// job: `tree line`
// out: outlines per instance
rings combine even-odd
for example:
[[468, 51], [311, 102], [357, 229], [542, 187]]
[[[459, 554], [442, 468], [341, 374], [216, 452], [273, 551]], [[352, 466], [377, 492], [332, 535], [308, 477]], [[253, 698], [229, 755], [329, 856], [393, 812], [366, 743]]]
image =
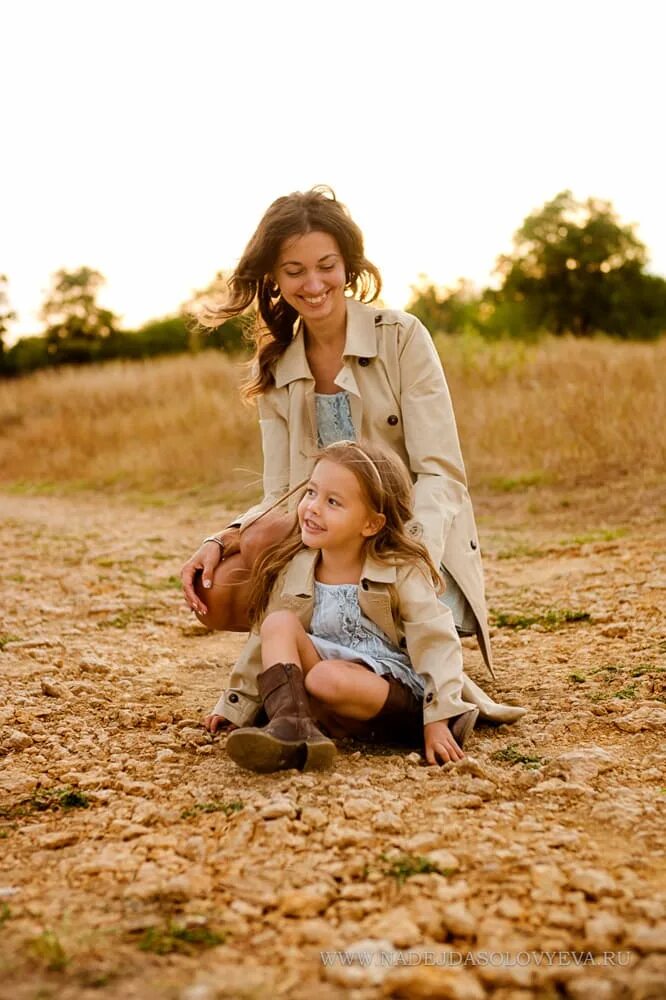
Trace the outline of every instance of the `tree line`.
[[[420, 318], [431, 332], [473, 333], [492, 338], [503, 336], [531, 338], [545, 332], [585, 337], [600, 333], [624, 339], [654, 339], [666, 331], [666, 279], [647, 272], [648, 252], [637, 236], [633, 225], [622, 225], [610, 203], [591, 198], [583, 202], [575, 200], [570, 191], [564, 191], [526, 218], [514, 236], [512, 251], [498, 258], [495, 273], [497, 287], [478, 289], [462, 278], [454, 288], [442, 288], [428, 281], [414, 287], [407, 310]], [[105, 278], [97, 271], [84, 266], [75, 271], [60, 270], [55, 274], [39, 315], [45, 327], [43, 335], [22, 338], [8, 349], [3, 340], [17, 317], [10, 304], [7, 278], [0, 274], [0, 376], [18, 375], [49, 365], [78, 364], [117, 358], [144, 358], [211, 347], [234, 353], [245, 349], [244, 333], [249, 317], [233, 318], [214, 331], [202, 331], [191, 317], [188, 304], [174, 315], [149, 322], [136, 331], [121, 330], [117, 315], [99, 305], [97, 297]], [[210, 287], [196, 295], [193, 301], [218, 291], [225, 278], [220, 272]]]

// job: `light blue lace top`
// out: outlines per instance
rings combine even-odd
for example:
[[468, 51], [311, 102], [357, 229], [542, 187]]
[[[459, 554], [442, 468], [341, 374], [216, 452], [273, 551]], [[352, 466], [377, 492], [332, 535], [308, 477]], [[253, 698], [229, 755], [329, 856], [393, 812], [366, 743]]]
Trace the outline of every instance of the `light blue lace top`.
[[423, 680], [413, 669], [406, 653], [399, 649], [379, 627], [362, 613], [358, 599], [357, 584], [323, 584], [315, 581], [314, 606], [309, 635], [322, 659], [337, 659], [364, 663], [379, 675], [390, 675], [408, 686], [417, 697], [423, 697], [425, 685]]
[[[318, 446], [323, 447], [341, 440], [357, 440], [352, 418], [348, 392], [341, 391], [334, 394], [325, 394], [315, 393], [315, 399], [318, 439]], [[454, 579], [442, 564], [440, 568], [446, 584], [446, 591], [439, 599], [451, 609], [457, 629], [462, 635], [474, 635], [476, 631], [476, 619], [467, 599]]]
[[323, 447], [341, 440], [357, 440], [352, 420], [348, 392], [341, 391], [334, 394], [325, 394], [315, 393], [315, 399], [318, 439], [318, 446]]

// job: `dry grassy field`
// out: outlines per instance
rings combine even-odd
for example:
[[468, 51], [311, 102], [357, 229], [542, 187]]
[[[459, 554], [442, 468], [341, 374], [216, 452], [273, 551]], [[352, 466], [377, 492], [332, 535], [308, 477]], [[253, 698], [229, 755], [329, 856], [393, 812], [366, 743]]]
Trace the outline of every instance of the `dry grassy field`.
[[178, 590], [178, 570], [197, 540], [258, 495], [261, 462], [254, 411], [237, 402], [238, 370], [218, 354], [45, 373], [0, 385], [0, 990], [1, 1000], [219, 1000], [434, 998], [454, 1000], [663, 1000], [666, 977], [666, 750], [666, 465], [664, 381], [666, 346], [552, 340], [533, 345], [441, 340], [439, 346], [453, 393], [483, 547], [498, 680], [490, 681], [474, 643], [464, 639], [466, 670], [494, 696], [530, 708], [515, 727], [478, 727], [460, 764], [426, 769], [415, 754], [342, 743], [332, 773], [260, 775], [240, 771], [199, 724], [227, 679], [244, 636], [208, 634], [187, 612]]

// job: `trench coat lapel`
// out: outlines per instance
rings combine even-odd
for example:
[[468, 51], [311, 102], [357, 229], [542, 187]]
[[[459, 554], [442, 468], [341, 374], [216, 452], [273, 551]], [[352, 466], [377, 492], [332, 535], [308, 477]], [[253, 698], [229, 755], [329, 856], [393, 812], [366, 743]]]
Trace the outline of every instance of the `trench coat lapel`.
[[399, 638], [392, 614], [390, 595], [387, 585], [396, 584], [397, 574], [395, 565], [383, 563], [368, 556], [363, 567], [361, 582], [358, 593], [359, 597], [359, 604], [363, 613], [388, 635], [395, 644], [399, 646]]

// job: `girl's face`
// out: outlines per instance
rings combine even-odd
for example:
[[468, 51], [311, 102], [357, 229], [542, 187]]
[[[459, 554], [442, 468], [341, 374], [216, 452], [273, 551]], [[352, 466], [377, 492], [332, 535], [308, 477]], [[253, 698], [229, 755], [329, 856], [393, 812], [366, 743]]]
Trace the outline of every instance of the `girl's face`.
[[364, 497], [358, 480], [351, 470], [328, 459], [322, 459], [316, 465], [306, 489], [305, 494], [298, 506], [298, 517], [303, 544], [309, 547], [334, 552], [360, 552], [365, 540], [380, 531], [385, 521], [384, 516], [370, 510]]
[[284, 241], [275, 265], [273, 277], [279, 287], [283, 299], [301, 315], [305, 322], [339, 318], [343, 321], [346, 314], [344, 292], [346, 281], [345, 263], [336, 240], [330, 234], [323, 232], [311, 232]]

